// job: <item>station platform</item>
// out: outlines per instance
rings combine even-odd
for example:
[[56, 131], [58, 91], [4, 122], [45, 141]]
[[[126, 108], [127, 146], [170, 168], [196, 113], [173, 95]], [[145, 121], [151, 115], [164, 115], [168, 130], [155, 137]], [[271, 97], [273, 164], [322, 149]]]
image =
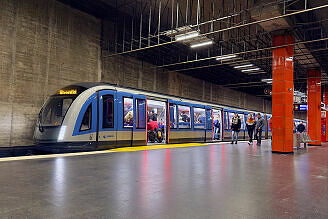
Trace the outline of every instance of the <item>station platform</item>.
[[293, 154], [272, 154], [270, 141], [264, 141], [261, 147], [251, 146], [244, 142], [236, 144], [225, 143], [209, 144], [194, 144], [178, 147], [172, 146], [150, 150], [146, 148], [137, 151], [127, 150], [72, 154], [49, 155], [9, 158], [0, 158], [0, 218], [7, 218], [328, 218], [328, 148], [326, 143], [320, 147], [311, 147], [297, 151]]

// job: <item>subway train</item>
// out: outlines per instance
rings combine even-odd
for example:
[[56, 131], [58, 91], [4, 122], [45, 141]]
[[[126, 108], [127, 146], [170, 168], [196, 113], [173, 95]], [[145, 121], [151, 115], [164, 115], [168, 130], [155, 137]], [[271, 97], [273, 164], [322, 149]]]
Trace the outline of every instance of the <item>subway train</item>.
[[[37, 149], [51, 152], [74, 151], [84, 151], [108, 149], [119, 147], [128, 147], [157, 144], [148, 140], [149, 124], [155, 124], [157, 130], [161, 130], [161, 144], [191, 142], [202, 142], [225, 141], [231, 140], [231, 120], [234, 113], [238, 113], [241, 119], [242, 126], [239, 136], [240, 141], [247, 139], [247, 134], [245, 123], [248, 114], [256, 114], [257, 112], [193, 100], [134, 89], [103, 83], [80, 83], [63, 88], [59, 90], [47, 100], [40, 111], [34, 131], [34, 139]], [[269, 114], [261, 113], [266, 122], [263, 138], [270, 138], [271, 132], [268, 126]]]

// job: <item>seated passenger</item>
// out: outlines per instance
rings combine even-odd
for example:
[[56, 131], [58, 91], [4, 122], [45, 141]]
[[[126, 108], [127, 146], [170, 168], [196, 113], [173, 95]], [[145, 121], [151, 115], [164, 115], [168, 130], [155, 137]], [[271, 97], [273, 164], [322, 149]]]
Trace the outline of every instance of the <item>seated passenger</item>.
[[151, 118], [153, 121], [157, 121], [157, 115], [153, 109], [149, 114], [148, 116], [150, 120]]
[[147, 125], [147, 130], [152, 130], [152, 131], [156, 129], [154, 128], [159, 128], [158, 123], [157, 122], [152, 120], [153, 119], [149, 119], [149, 121]]

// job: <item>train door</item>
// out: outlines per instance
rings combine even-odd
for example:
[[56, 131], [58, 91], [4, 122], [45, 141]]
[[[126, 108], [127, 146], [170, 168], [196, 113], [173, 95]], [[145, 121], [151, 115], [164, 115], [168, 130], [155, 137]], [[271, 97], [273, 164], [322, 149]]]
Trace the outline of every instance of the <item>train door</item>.
[[133, 100], [134, 98], [134, 115], [135, 121], [133, 124], [133, 129], [132, 144], [133, 146], [137, 146], [146, 145], [147, 143], [147, 132], [146, 127], [147, 129], [146, 116], [146, 108], [147, 101], [145, 96], [141, 95], [134, 95]]
[[222, 119], [222, 110], [220, 109], [214, 109], [212, 110], [213, 118], [213, 140], [216, 141], [222, 141], [223, 128]]
[[[150, 144], [163, 144], [167, 143], [167, 117], [168, 119], [167, 112], [167, 102], [163, 101], [148, 99], [147, 102], [147, 143]], [[157, 132], [154, 132], [156, 128]]]
[[[193, 105], [191, 108], [191, 121], [193, 133], [195, 133], [189, 138], [193, 141], [206, 142], [207, 135], [206, 124], [206, 107], [201, 105]], [[211, 137], [212, 132], [209, 132], [209, 136]]]
[[177, 104], [173, 101], [169, 100], [168, 102], [169, 106], [168, 127], [168, 133], [167, 142], [170, 143], [174, 142], [174, 140], [170, 137], [172, 136], [171, 133], [177, 131], [178, 125], [178, 115]]
[[133, 144], [133, 138], [134, 120], [135, 114], [133, 96], [132, 94], [123, 92], [117, 92], [117, 145], [120, 146], [132, 146]]
[[116, 146], [117, 140], [117, 103], [116, 105], [117, 99], [117, 92], [112, 90], [101, 90], [103, 91], [99, 91], [98, 97], [99, 95], [98, 104], [99, 108], [98, 113], [99, 111], [98, 122], [98, 148], [109, 148], [115, 146]]
[[207, 107], [209, 106], [205, 107], [206, 109], [206, 125], [205, 138], [206, 142], [213, 141], [213, 118], [212, 111], [211, 107]]
[[240, 140], [245, 140], [246, 138], [245, 132], [246, 128], [245, 121], [245, 117], [244, 113], [238, 113], [239, 119], [240, 117], [241, 125], [240, 132], [238, 137], [239, 137]]

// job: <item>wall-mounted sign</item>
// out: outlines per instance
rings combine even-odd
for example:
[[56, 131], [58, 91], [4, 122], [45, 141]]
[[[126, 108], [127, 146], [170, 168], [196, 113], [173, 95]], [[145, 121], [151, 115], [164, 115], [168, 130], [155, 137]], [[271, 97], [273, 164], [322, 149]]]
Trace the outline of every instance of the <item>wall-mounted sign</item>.
[[307, 111], [308, 109], [308, 105], [306, 104], [294, 104], [294, 111]]

